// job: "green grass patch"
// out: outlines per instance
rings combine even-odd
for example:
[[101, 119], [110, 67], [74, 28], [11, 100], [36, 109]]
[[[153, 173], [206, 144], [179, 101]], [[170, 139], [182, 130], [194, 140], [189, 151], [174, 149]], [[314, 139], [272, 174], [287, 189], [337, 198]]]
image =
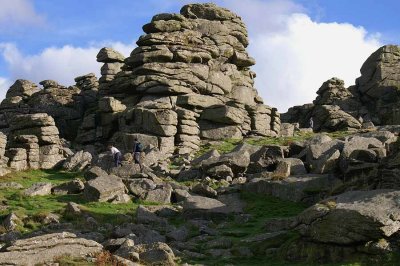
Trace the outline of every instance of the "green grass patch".
[[[213, 149], [217, 150], [221, 153], [226, 153], [230, 152], [239, 144], [244, 142], [255, 146], [274, 145], [286, 146], [293, 142], [302, 142], [311, 138], [319, 133], [305, 132], [296, 132], [295, 136], [289, 137], [254, 137], [242, 139], [228, 139], [221, 141], [212, 142], [208, 142], [202, 145], [199, 150], [196, 154], [196, 157], [200, 156], [205, 153]], [[354, 132], [348, 131], [336, 131], [338, 132], [324, 133], [334, 139], [342, 138], [349, 135], [354, 134]]]
[[[25, 227], [16, 228], [23, 233], [27, 233], [39, 229], [42, 225], [40, 218], [45, 216], [50, 213], [58, 214], [61, 218], [61, 221], [68, 221], [74, 223], [81, 223], [80, 217], [69, 217], [63, 213], [68, 202], [74, 202], [80, 204], [84, 212], [96, 219], [97, 222], [102, 223], [119, 224], [127, 221], [133, 218], [139, 203], [132, 202], [123, 204], [114, 204], [106, 202], [88, 202], [84, 199], [83, 194], [35, 196], [31, 197], [23, 195], [22, 190], [12, 189], [2, 189], [0, 192], [0, 199], [7, 204], [8, 208], [0, 211], [0, 220], [4, 219], [9, 213], [14, 212], [19, 217], [24, 219]], [[58, 184], [70, 181], [76, 178], [82, 178], [81, 173], [74, 173], [43, 170], [35, 170], [31, 171], [13, 173], [1, 178], [0, 182], [16, 182], [20, 184], [26, 189], [35, 183], [42, 182], [49, 182], [54, 184]]]
[[32, 184], [40, 182], [49, 182], [54, 184], [58, 184], [62, 183], [67, 182], [75, 178], [84, 179], [81, 173], [67, 172], [60, 171], [54, 170], [31, 170], [29, 171], [17, 172], [13, 172], [7, 175], [0, 178], [0, 182], [12, 182], [10, 181], [16, 182], [20, 184], [26, 188], [30, 187]]

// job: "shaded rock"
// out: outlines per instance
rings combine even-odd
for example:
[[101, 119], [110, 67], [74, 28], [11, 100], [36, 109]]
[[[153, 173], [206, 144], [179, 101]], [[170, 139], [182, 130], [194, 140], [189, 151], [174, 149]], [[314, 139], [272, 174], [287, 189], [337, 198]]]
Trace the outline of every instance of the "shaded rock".
[[84, 176], [86, 180], [91, 180], [101, 176], [106, 176], [108, 175], [106, 171], [97, 166], [93, 166], [95, 167], [92, 167], [85, 172]]
[[68, 157], [64, 163], [63, 164], [63, 169], [64, 169], [68, 171], [81, 171], [83, 170], [90, 165], [92, 160], [92, 156], [91, 153], [83, 151], [79, 151], [72, 156]]
[[[400, 227], [399, 219], [400, 215], [398, 206], [399, 192], [391, 190], [375, 190], [373, 191], [351, 191], [325, 200], [304, 211], [298, 218], [300, 223], [306, 225], [305, 229], [302, 234], [309, 237], [314, 241], [322, 243], [338, 244], [345, 245], [363, 243], [389, 237], [396, 233]], [[340, 227], [334, 226], [340, 223]]]
[[209, 186], [205, 184], [199, 183], [192, 188], [192, 192], [202, 196], [209, 197], [211, 197], [212, 198], [217, 196], [217, 191], [216, 191], [212, 188]]
[[55, 194], [59, 195], [72, 194], [77, 194], [83, 191], [85, 186], [84, 187], [84, 183], [79, 179], [74, 179], [72, 181], [58, 185], [52, 188], [52, 193]]
[[310, 204], [312, 204], [326, 197], [334, 189], [342, 184], [342, 182], [335, 178], [331, 178], [327, 175], [313, 175], [309, 174], [304, 176], [289, 177], [283, 180], [269, 180], [262, 178], [256, 178], [252, 180], [244, 185], [244, 190], [248, 192], [274, 196], [284, 200], [287, 200], [297, 202], [304, 202]]

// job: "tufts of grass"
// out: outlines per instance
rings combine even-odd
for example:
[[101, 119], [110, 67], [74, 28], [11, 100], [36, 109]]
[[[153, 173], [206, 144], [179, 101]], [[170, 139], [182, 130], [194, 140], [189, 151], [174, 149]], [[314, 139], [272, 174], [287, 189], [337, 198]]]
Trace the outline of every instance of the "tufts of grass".
[[[200, 156], [205, 153], [213, 149], [217, 150], [221, 153], [226, 153], [230, 152], [239, 144], [244, 142], [254, 146], [275, 145], [286, 146], [293, 142], [302, 142], [311, 138], [318, 133], [306, 132], [297, 132], [295, 136], [291, 137], [253, 137], [242, 139], [228, 139], [220, 141], [214, 142], [208, 142], [202, 145], [199, 150], [196, 154], [196, 157]], [[349, 135], [354, 134], [354, 132], [348, 131], [336, 131], [338, 132], [324, 133], [334, 139], [342, 138]]]
[[[106, 202], [87, 202], [84, 198], [82, 194], [60, 195], [51, 195], [30, 197], [23, 195], [22, 190], [12, 189], [4, 189], [0, 191], [0, 200], [4, 202], [9, 208], [0, 211], [0, 221], [4, 219], [9, 213], [13, 212], [19, 217], [23, 219], [25, 226], [17, 229], [23, 233], [28, 233], [38, 229], [42, 226], [41, 219], [50, 213], [58, 214], [61, 218], [61, 221], [66, 221], [79, 223], [82, 222], [78, 217], [69, 217], [63, 213], [68, 202], [74, 202], [81, 205], [84, 213], [93, 217], [100, 223], [121, 224], [132, 218], [136, 211], [138, 204], [133, 202], [122, 204], [114, 204]], [[34, 170], [30, 171], [13, 173], [1, 178], [0, 182], [16, 182], [21, 184], [24, 188], [28, 188], [33, 184], [39, 182], [50, 182], [54, 184], [58, 184], [69, 181], [73, 179], [82, 177], [80, 173], [74, 173]]]

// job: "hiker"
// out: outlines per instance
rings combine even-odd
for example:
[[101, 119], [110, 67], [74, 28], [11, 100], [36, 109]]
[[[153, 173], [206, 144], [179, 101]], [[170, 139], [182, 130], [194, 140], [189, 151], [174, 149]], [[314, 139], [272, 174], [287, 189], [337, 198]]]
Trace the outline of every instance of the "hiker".
[[141, 154], [143, 149], [143, 145], [139, 142], [137, 138], [134, 139], [133, 148], [133, 155], [135, 164], [139, 164], [140, 169], [141, 173], [143, 171], [143, 167], [141, 161]]
[[314, 125], [314, 122], [312, 116], [309, 121], [309, 128], [313, 129]]
[[108, 149], [110, 150], [114, 160], [114, 164], [116, 168], [117, 167], [123, 164], [121, 162], [122, 160], [122, 155], [120, 151], [115, 147], [114, 148], [113, 144], [108, 144]]

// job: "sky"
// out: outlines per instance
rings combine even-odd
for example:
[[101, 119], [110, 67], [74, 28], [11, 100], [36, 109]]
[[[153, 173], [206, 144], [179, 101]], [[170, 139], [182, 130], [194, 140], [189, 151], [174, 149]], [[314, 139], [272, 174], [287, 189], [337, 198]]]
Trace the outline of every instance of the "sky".
[[[312, 102], [316, 96], [316, 92], [323, 82], [333, 77], [342, 78], [347, 86], [353, 85], [359, 74], [360, 67], [370, 54], [384, 44], [400, 44], [400, 17], [397, 12], [400, 8], [400, 1], [394, 0], [217, 0], [212, 2], [228, 8], [242, 17], [248, 27], [250, 42], [248, 49], [250, 54], [257, 62], [253, 69], [257, 74], [255, 86], [267, 105], [277, 107], [280, 112], [285, 112], [289, 107]], [[104, 46], [112, 47], [127, 56], [135, 47], [136, 40], [143, 34], [142, 26], [150, 21], [152, 16], [158, 13], [173, 12], [178, 13], [181, 7], [191, 1], [179, 0], [59, 0], [55, 1], [43, 0], [0, 0], [0, 99], [4, 98], [6, 91], [16, 79], [27, 79], [37, 83], [46, 79], [53, 79], [64, 85], [74, 85], [74, 77], [93, 72], [99, 77], [101, 64], [96, 61], [96, 53]], [[197, 2], [211, 2], [210, 0]]]

